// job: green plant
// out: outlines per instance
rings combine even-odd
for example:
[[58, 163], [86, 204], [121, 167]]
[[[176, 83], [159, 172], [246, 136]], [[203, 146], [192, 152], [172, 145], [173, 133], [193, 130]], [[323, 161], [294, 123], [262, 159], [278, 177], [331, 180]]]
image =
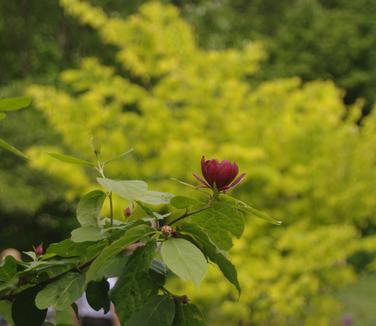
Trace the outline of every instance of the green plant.
[[[375, 222], [375, 161], [376, 155], [375, 114], [368, 115], [361, 125], [357, 124], [362, 108], [360, 102], [349, 108], [343, 104], [342, 93], [333, 83], [320, 81], [303, 84], [298, 78], [275, 80], [253, 86], [248, 83], [257, 72], [263, 52], [257, 44], [251, 43], [241, 49], [205, 50], [197, 46], [191, 27], [182, 19], [174, 7], [151, 2], [141, 7], [138, 13], [125, 19], [107, 16], [101, 9], [82, 1], [64, 0], [63, 4], [68, 12], [97, 30], [103, 41], [117, 47], [117, 66], [105, 65], [95, 58], [84, 58], [80, 67], [62, 72], [58, 86], [33, 85], [28, 90], [38, 108], [61, 137], [64, 152], [87, 158], [91, 155], [84, 140], [95, 134], [105, 140], [102, 156], [109, 160], [108, 153], [120, 153], [126, 147], [134, 146], [135, 154], [127, 157], [127, 168], [119, 161], [105, 167], [108, 175], [126, 179], [142, 178], [149, 180], [150, 185], [164, 191], [181, 192], [180, 188], [169, 180], [170, 175], [188, 181], [202, 153], [228, 158], [239, 163], [249, 174], [242, 186], [234, 190], [235, 195], [246, 202], [251, 202], [284, 221], [283, 229], [248, 222], [243, 238], [235, 242], [230, 256], [237, 268], [243, 291], [239, 301], [233, 288], [225, 283], [217, 269], [209, 269], [209, 274], [198, 291], [186, 283], [173, 282], [169, 285], [177, 292], [187, 293], [203, 307], [210, 322], [217, 325], [307, 325], [328, 324], [337, 318], [340, 308], [333, 292], [357, 278], [349, 259], [356, 251], [375, 252], [376, 236], [363, 231]], [[32, 166], [50, 174], [70, 186], [65, 196], [69, 200], [94, 188], [91, 169], [61, 164], [44, 153], [61, 151], [60, 147], [49, 147], [38, 144], [27, 150]], [[121, 204], [117, 201], [113, 207], [118, 216], [127, 203]], [[362, 265], [362, 271], [371, 270], [375, 265], [369, 260]], [[190, 196], [188, 186], [183, 194]]]
[[[198, 199], [149, 190], [147, 184], [140, 180], [113, 180], [105, 176], [105, 167], [113, 161], [124, 158], [124, 154], [107, 161], [102, 161], [100, 145], [94, 140], [93, 145], [95, 160], [89, 161], [62, 154], [50, 154], [60, 161], [92, 168], [100, 175], [95, 179], [106, 191], [95, 189], [83, 196], [78, 205], [76, 215], [80, 227], [72, 231], [71, 238], [50, 245], [44, 254], [42, 245], [35, 246], [34, 251], [24, 252], [29, 257], [29, 261], [21, 262], [10, 256], [6, 257], [0, 267], [0, 311], [14, 326], [41, 325], [46, 317], [47, 308], [52, 307], [60, 311], [73, 309], [77, 312], [74, 302], [85, 293], [89, 303], [95, 310], [109, 311], [111, 301], [122, 324], [129, 325], [204, 325], [205, 321], [197, 307], [189, 302], [187, 296], [175, 295], [165, 287], [166, 279], [172, 272], [185, 281], [191, 281], [198, 286], [206, 274], [208, 261], [216, 264], [229, 282], [241, 293], [236, 270], [225, 254], [232, 246], [232, 237], [239, 238], [243, 232], [245, 215], [250, 214], [265, 218], [277, 224], [272, 218], [243, 202], [225, 194], [231, 184], [233, 188], [240, 180], [235, 178], [238, 173], [238, 166], [227, 161], [210, 160], [211, 166], [202, 166], [203, 176], [210, 183], [208, 192], [192, 185], [201, 192]], [[113, 194], [128, 201], [125, 218], [113, 215]], [[117, 285], [109, 292], [108, 277], [118, 277]], [[104, 200], [109, 202], [109, 216], [101, 216]], [[134, 217], [129, 207], [137, 206], [142, 210], [141, 216]]]

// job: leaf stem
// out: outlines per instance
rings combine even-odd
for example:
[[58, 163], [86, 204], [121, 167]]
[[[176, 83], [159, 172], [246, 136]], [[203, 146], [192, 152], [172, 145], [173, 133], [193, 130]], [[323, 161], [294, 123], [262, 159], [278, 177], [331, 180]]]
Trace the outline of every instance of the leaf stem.
[[110, 211], [110, 222], [112, 228], [113, 225], [113, 205], [112, 192], [110, 192], [109, 195]]
[[[104, 173], [104, 169], [105, 163], [102, 163], [100, 160], [98, 155], [96, 153], [97, 159], [97, 165], [96, 169], [103, 178], [106, 178]], [[110, 222], [111, 228], [113, 225], [113, 219], [114, 215], [113, 208], [113, 203], [112, 192], [109, 192], [108, 194], [110, 206]], [[110, 231], [111, 233], [111, 230]]]

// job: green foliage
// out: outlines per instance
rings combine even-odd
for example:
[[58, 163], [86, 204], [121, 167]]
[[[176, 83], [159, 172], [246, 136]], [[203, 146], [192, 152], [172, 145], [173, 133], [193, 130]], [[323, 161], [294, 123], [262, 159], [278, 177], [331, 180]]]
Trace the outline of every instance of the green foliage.
[[[15, 111], [21, 109], [30, 105], [31, 99], [28, 97], [18, 97], [14, 98], [10, 98], [0, 99], [0, 120], [3, 120], [6, 116], [2, 111], [8, 112], [9, 111]], [[0, 139], [0, 148], [4, 149], [8, 151], [25, 159], [27, 159], [27, 156], [19, 150], [2, 139]]]
[[282, 0], [277, 2], [273, 0], [222, 0], [214, 3], [209, 1], [185, 2], [180, 3], [184, 15], [196, 28], [200, 42], [206, 48], [225, 48], [233, 46], [240, 47], [249, 39], [262, 41], [265, 45], [268, 55], [257, 77], [258, 79], [269, 80], [276, 78], [298, 76], [306, 80], [332, 80], [338, 85], [346, 90], [345, 99], [347, 103], [354, 103], [359, 97], [366, 98], [369, 110], [375, 101], [374, 89], [376, 84], [374, 58], [373, 53], [376, 47], [376, 39], [373, 31], [375, 27], [376, 10], [374, 0], [345, 0], [333, 1], [311, 0]]
[[161, 296], [154, 296], [145, 302], [142, 308], [133, 316], [128, 320], [128, 325], [133, 326], [157, 326], [172, 325], [175, 313], [175, 308], [173, 299], [167, 295]]
[[198, 286], [199, 286], [207, 271], [207, 263], [203, 254], [197, 247], [188, 241], [183, 239], [171, 239], [164, 242], [161, 247], [161, 255], [168, 268], [182, 279], [185, 280], [191, 280]]
[[44, 289], [39, 292], [35, 299], [36, 306], [40, 309], [45, 309], [49, 307], [53, 307], [58, 310], [62, 310], [68, 307], [75, 301], [80, 298], [84, 291], [85, 281], [84, 276], [79, 273], [72, 272], [64, 275], [55, 282], [47, 285]]
[[228, 259], [223, 252], [218, 249], [202, 228], [194, 224], [190, 224], [186, 223], [186, 224], [180, 227], [179, 230], [182, 234], [187, 234], [192, 237], [193, 241], [200, 249], [213, 263], [217, 264], [219, 268], [230, 283], [231, 283], [235, 286], [239, 293], [241, 292], [240, 285], [237, 278], [237, 274], [236, 270], [234, 266]]
[[[207, 229], [209, 235], [212, 240], [220, 249], [229, 250], [232, 246], [232, 235], [239, 238], [243, 232], [244, 228], [244, 217], [242, 212], [232, 205], [225, 202], [215, 202], [210, 208], [199, 213], [193, 218], [196, 223], [203, 228]], [[231, 216], [231, 221], [226, 217]]]
[[173, 324], [173, 326], [204, 326], [205, 324], [204, 319], [201, 313], [197, 308], [197, 307], [191, 304], [188, 304], [184, 305], [176, 301], [175, 306], [175, 318]]
[[89, 304], [94, 310], [98, 311], [103, 308], [105, 314], [106, 313], [110, 310], [110, 306], [111, 302], [109, 298], [108, 293], [110, 288], [109, 284], [107, 280], [101, 280], [103, 281], [95, 282], [90, 282], [87, 287], [86, 292], [86, 297]]
[[[244, 238], [235, 241], [230, 255], [238, 271], [238, 280], [243, 289], [239, 302], [231, 285], [227, 286], [218, 270], [212, 268], [199, 292], [187, 284], [184, 289], [201, 303], [211, 323], [241, 324], [313, 325], [329, 323], [337, 314], [337, 306], [331, 292], [354, 279], [354, 272], [346, 261], [355, 251], [364, 250], [370, 252], [375, 251], [375, 240], [372, 236], [360, 238], [359, 233], [375, 222], [374, 176], [375, 146], [375, 114], [368, 116], [360, 127], [356, 122], [360, 115], [360, 104], [347, 109], [342, 103], [342, 93], [329, 82], [316, 82], [303, 85], [298, 79], [275, 80], [252, 87], [248, 82], [254, 75], [264, 54], [255, 43], [236, 50], [206, 51], [197, 47], [190, 27], [181, 20], [174, 8], [151, 3], [142, 7], [140, 13], [125, 20], [118, 17], [110, 18], [99, 9], [94, 9], [84, 2], [65, 0], [63, 4], [68, 12], [98, 30], [103, 41], [119, 48], [116, 69], [92, 58], [83, 60], [80, 68], [63, 72], [58, 87], [35, 85], [28, 90], [53, 129], [57, 130], [67, 151], [80, 157], [91, 157], [85, 142], [94, 134], [103, 140], [102, 153], [107, 161], [131, 146], [135, 147], [135, 154], [127, 157], [127, 162], [114, 161], [106, 167], [110, 173], [123, 179], [146, 178], [163, 190], [174, 189], [166, 180], [172, 176], [188, 181], [202, 153], [236, 160], [248, 176], [243, 187], [235, 193], [243, 200], [268, 209], [268, 213], [284, 221], [283, 228], [269, 228], [262, 224], [247, 223]], [[242, 229], [238, 212], [248, 212], [265, 218], [269, 216], [241, 204], [233, 205], [222, 201], [215, 204], [220, 213], [233, 212], [236, 227], [223, 223], [224, 217], [220, 215], [220, 228], [225, 231], [224, 241], [210, 221], [217, 210], [213, 208], [199, 216], [190, 216], [191, 223], [200, 222], [210, 240], [210, 246], [195, 234], [184, 234], [184, 239], [189, 239], [212, 261], [216, 260], [223, 274], [235, 285], [234, 273], [219, 249], [211, 250], [214, 244], [229, 248], [232, 242], [230, 236], [240, 234]], [[67, 166], [40, 154], [46, 148], [35, 145], [28, 151], [32, 168], [41, 170], [68, 184], [67, 198], [71, 199], [84, 191], [92, 190], [91, 172], [78, 166]], [[129, 243], [125, 226], [102, 232], [112, 246], [118, 241], [108, 260], [98, 251], [100, 261], [95, 271], [102, 279], [105, 264], [118, 264], [121, 252]], [[81, 246], [88, 244], [70, 242], [53, 247], [63, 255], [69, 254], [67, 248], [72, 248], [72, 253], [80, 257], [89, 255]], [[179, 199], [174, 208], [183, 209], [201, 205]], [[131, 242], [141, 240], [146, 234], [136, 232]], [[295, 33], [312, 31], [299, 27], [293, 27]], [[285, 59], [300, 69], [295, 60]], [[58, 148], [47, 148], [48, 152], [58, 152]], [[146, 212], [150, 221], [156, 217]], [[331, 62], [332, 69], [341, 69]], [[7, 290], [7, 285], [2, 283], [1, 288]], [[157, 201], [147, 199], [151, 205]]]
[[63, 162], [80, 165], [92, 167], [94, 165], [91, 162], [73, 157], [74, 156], [65, 155], [57, 153], [49, 153], [50, 156]]
[[155, 242], [148, 242], [145, 246], [138, 249], [135, 252], [128, 261], [125, 268], [128, 272], [124, 273], [120, 276], [119, 280], [114, 288], [111, 292], [111, 299], [116, 306], [118, 317], [122, 323], [126, 324], [134, 313], [138, 313], [148, 298], [157, 294], [158, 289], [153, 282], [148, 272], [152, 261], [155, 249]]
[[0, 99], [0, 111], [6, 111], [4, 112], [11, 111], [15, 111], [26, 107], [30, 105], [31, 99], [28, 97], [18, 97], [14, 98], [10, 98]]
[[[145, 178], [162, 190], [177, 189], [178, 185], [167, 181], [172, 175], [181, 180], [192, 180], [191, 173], [198, 170], [197, 163], [203, 153], [236, 161], [248, 175], [241, 189], [234, 192], [241, 201], [222, 196], [210, 209], [188, 218], [203, 228], [214, 245], [227, 249], [234, 245], [230, 255], [238, 271], [238, 282], [244, 288], [239, 302], [232, 286], [220, 282], [223, 273], [236, 286], [233, 269], [222, 257], [206, 251], [208, 259], [217, 261], [222, 270], [211, 269], [200, 291], [185, 283], [184, 289], [204, 305], [210, 322], [228, 324], [255, 324], [272, 323], [280, 325], [326, 323], [336, 317], [338, 306], [331, 292], [354, 279], [353, 268], [345, 262], [356, 251], [374, 252], [375, 240], [373, 236], [359, 238], [359, 231], [374, 223], [375, 209], [374, 189], [375, 114], [369, 115], [360, 127], [357, 123], [362, 109], [359, 103], [347, 109], [342, 102], [342, 93], [331, 82], [315, 82], [303, 84], [296, 78], [264, 82], [254, 87], [248, 82], [259, 69], [259, 60], [265, 55], [257, 44], [251, 43], [238, 50], [203, 50], [196, 45], [191, 28], [179, 16], [175, 8], [153, 2], [142, 6], [139, 13], [127, 19], [110, 18], [102, 10], [74, 0], [63, 0], [62, 4], [70, 14], [96, 29], [104, 43], [116, 46], [118, 50], [116, 69], [105, 65], [93, 58], [84, 59], [79, 68], [62, 72], [61, 81], [66, 87], [32, 86], [29, 91], [53, 128], [60, 133], [66, 148], [85, 157], [92, 155], [79, 139], [90, 139], [92, 135], [103, 139], [101, 152], [107, 162], [114, 152], [120, 153], [132, 146], [136, 151], [123, 162], [113, 162], [106, 167], [108, 173], [126, 179]], [[32, 165], [64, 180], [77, 193], [90, 187], [89, 172], [73, 165], [65, 171], [59, 163], [40, 154], [44, 147], [33, 146], [28, 152]], [[244, 229], [244, 214], [257, 216], [277, 223], [269, 214], [283, 221], [283, 228], [270, 228], [262, 224], [246, 223], [244, 239], [233, 241], [232, 236], [239, 237]], [[181, 199], [172, 200], [172, 220], [182, 208], [196, 209], [201, 205]], [[199, 248], [205, 248], [200, 240], [184, 236]], [[260, 213], [254, 207], [268, 207], [267, 213]], [[85, 118], [87, 129], [79, 128]], [[191, 189], [182, 194], [189, 197]], [[116, 192], [121, 196], [122, 191], [116, 187]], [[231, 221], [225, 218], [231, 213]]]
[[[236, 276], [236, 270], [212, 240], [211, 225], [201, 227], [197, 224], [187, 224], [186, 219], [210, 210], [218, 204], [224, 204], [220, 201], [218, 190], [211, 189], [200, 202], [181, 195], [177, 203], [200, 203], [199, 209], [187, 210], [170, 223], [178, 223], [183, 232], [177, 231], [167, 224], [170, 214], [159, 214], [141, 203], [147, 193], [164, 195], [165, 205], [167, 210], [175, 210], [168, 200], [174, 195], [148, 191], [147, 182], [135, 180], [122, 180], [116, 181], [105, 178], [103, 163], [98, 150], [96, 150], [97, 165], [92, 167], [104, 178], [97, 178], [98, 182], [110, 190], [108, 197], [103, 191], [95, 190], [84, 195], [78, 204], [76, 217], [81, 226], [72, 231], [72, 238], [50, 245], [44, 255], [41, 251], [24, 252], [32, 261], [20, 262], [9, 256], [0, 265], [0, 308], [5, 316], [17, 326], [27, 325], [29, 317], [32, 325], [41, 325], [46, 317], [47, 308], [51, 307], [59, 311], [56, 322], [72, 314], [71, 307], [85, 292], [89, 303], [95, 310], [109, 311], [111, 300], [123, 325], [159, 325], [163, 326], [194, 323], [200, 325], [204, 324], [198, 309], [192, 305], [187, 306], [188, 297], [176, 295], [164, 287], [169, 270], [185, 281], [190, 280], [199, 286], [208, 269], [205, 255], [221, 269], [226, 277], [241, 291]], [[114, 211], [110, 210], [111, 217], [109, 222], [100, 214], [106, 197], [113, 208], [112, 191], [139, 205], [146, 215], [131, 221], [114, 221]], [[218, 219], [232, 221], [232, 211], [221, 211], [216, 208], [210, 215], [217, 214]], [[111, 292], [106, 277], [118, 276], [119, 280]], [[175, 231], [166, 234], [166, 227]], [[158, 261], [159, 251], [163, 261]]]
[[37, 287], [33, 288], [27, 289], [19, 294], [15, 299], [12, 305], [12, 318], [14, 322], [15, 326], [24, 326], [28, 325], [33, 326], [40, 326], [43, 322], [45, 318], [47, 313], [47, 309], [39, 310], [35, 303], [35, 299], [37, 294], [40, 289]]
[[100, 223], [100, 215], [102, 208], [106, 195], [103, 191], [95, 190], [85, 195], [80, 201], [77, 207], [76, 217], [81, 226], [94, 226], [98, 227]]

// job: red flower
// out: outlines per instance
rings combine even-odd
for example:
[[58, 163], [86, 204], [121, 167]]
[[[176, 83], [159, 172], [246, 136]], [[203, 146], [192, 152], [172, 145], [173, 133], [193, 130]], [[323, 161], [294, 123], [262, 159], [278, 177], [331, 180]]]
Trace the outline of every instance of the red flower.
[[43, 243], [41, 243], [35, 247], [33, 246], [34, 251], [36, 255], [36, 256], [40, 256], [44, 254], [44, 252]]
[[203, 186], [207, 188], [217, 189], [220, 191], [224, 192], [234, 187], [240, 183], [243, 179], [245, 177], [245, 173], [243, 173], [237, 177], [238, 173], [238, 167], [236, 163], [232, 163], [228, 160], [224, 160], [220, 163], [217, 159], [205, 160], [204, 155], [201, 160], [201, 168], [203, 176], [205, 180], [195, 174], [194, 175], [195, 178], [202, 183]]

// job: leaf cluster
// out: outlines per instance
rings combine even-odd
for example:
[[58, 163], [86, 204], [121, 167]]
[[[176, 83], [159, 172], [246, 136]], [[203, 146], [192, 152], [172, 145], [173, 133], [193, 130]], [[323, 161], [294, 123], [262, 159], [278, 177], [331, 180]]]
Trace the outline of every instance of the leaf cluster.
[[[44, 254], [40, 255], [36, 252], [24, 252], [32, 261], [20, 262], [9, 256], [0, 265], [0, 312], [15, 326], [32, 325], [41, 325], [46, 317], [47, 309], [51, 307], [59, 311], [76, 311], [79, 316], [75, 303], [84, 293], [91, 307], [98, 311], [108, 312], [112, 301], [122, 325], [205, 325], [205, 319], [196, 306], [190, 303], [185, 295], [174, 294], [165, 287], [166, 280], [174, 275], [185, 281], [190, 281], [199, 287], [207, 272], [209, 262], [217, 265], [225, 278], [234, 285], [240, 295], [240, 287], [235, 267], [227, 257], [226, 251], [231, 248], [233, 235], [238, 238], [242, 235], [244, 227], [244, 218], [247, 205], [229, 196], [216, 193], [199, 200], [183, 196], [149, 190], [146, 182], [139, 180], [114, 180], [105, 177], [102, 163], [98, 154], [97, 164], [65, 155], [54, 155], [55, 158], [72, 164], [78, 164], [95, 167], [101, 176], [97, 181], [104, 189], [93, 190], [82, 197], [77, 207], [76, 216], [80, 226], [72, 231], [70, 238], [50, 245]], [[106, 200], [113, 206], [113, 193], [139, 207], [145, 213], [140, 218], [124, 220], [114, 219], [112, 210], [110, 219], [102, 215], [103, 206]], [[176, 224], [176, 232], [169, 234], [163, 233], [163, 226]], [[116, 286], [111, 290], [107, 278], [117, 277]], [[157, 212], [162, 208], [169, 210], [171, 214], [161, 214]], [[23, 311], [27, 311], [27, 319]]]

